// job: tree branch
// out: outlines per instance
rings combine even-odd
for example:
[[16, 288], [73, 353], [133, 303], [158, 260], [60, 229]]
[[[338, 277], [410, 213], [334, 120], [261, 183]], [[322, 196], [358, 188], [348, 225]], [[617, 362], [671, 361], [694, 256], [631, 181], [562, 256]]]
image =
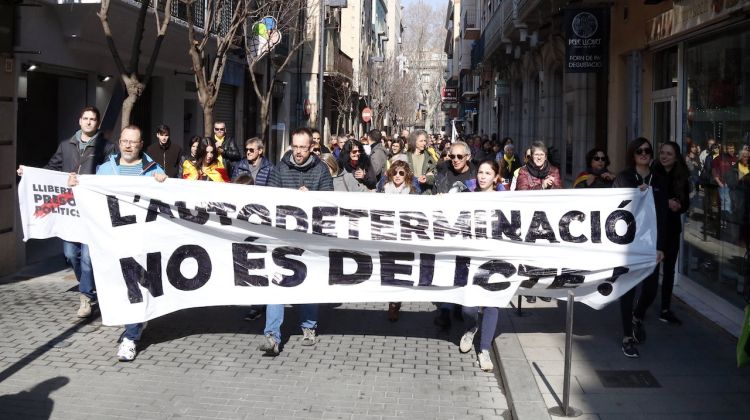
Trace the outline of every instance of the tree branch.
[[136, 24], [131, 51], [131, 54], [129, 68], [129, 72], [137, 75], [138, 73], [139, 62], [141, 50], [141, 45], [143, 37], [143, 33], [145, 28], [145, 20], [147, 13], [149, 4], [149, 0], [142, 0], [141, 6]]
[[100, 10], [97, 14], [101, 22], [107, 44], [112, 55], [119, 73], [123, 75], [128, 73], [120, 56], [114, 41], [111, 29], [109, 25], [108, 16], [109, 5], [111, 0], [102, 0]]

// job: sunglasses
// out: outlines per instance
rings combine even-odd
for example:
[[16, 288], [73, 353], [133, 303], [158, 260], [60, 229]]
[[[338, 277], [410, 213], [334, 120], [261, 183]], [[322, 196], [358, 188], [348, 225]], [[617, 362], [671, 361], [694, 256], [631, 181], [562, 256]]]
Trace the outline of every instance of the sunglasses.
[[459, 154], [449, 154], [448, 157], [452, 160], [458, 159], [459, 160], [463, 160], [466, 156], [467, 155]]
[[406, 174], [407, 173], [403, 170], [399, 170], [394, 172], [394, 176], [405, 176]]
[[215, 126], [214, 131], [226, 131], [226, 129], [224, 128], [216, 128]]
[[595, 156], [591, 159], [594, 161], [606, 161], [606, 156]]
[[640, 155], [651, 155], [652, 153], [652, 149], [649, 147], [645, 147], [647, 148], [640, 148], [635, 151], [635, 154]]
[[353, 150], [349, 152], [351, 153], [349, 154], [354, 154], [359, 155], [360, 153], [360, 151], [358, 150]]
[[254, 153], [255, 151], [255, 149], [253, 148], [245, 148], [245, 151], [248, 153]]
[[313, 151], [311, 152], [316, 153], [320, 153], [321, 149], [319, 148], [315, 148], [311, 150]]

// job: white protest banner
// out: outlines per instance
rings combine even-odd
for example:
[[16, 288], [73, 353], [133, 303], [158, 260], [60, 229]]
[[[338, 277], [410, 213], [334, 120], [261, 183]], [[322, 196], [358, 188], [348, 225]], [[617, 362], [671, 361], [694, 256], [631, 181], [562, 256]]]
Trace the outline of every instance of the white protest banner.
[[655, 264], [655, 217], [651, 193], [630, 189], [559, 190], [486, 193], [462, 193], [437, 196], [398, 196], [370, 193], [302, 192], [294, 190], [170, 179], [160, 184], [150, 177], [80, 176], [80, 186], [73, 188], [88, 231], [84, 242], [89, 243], [104, 324], [111, 325], [144, 321], [184, 308], [217, 305], [239, 305], [284, 303], [379, 302], [408, 301], [452, 302], [470, 306], [507, 306], [514, 293], [563, 298], [571, 287], [579, 300], [597, 309], [617, 298], [651, 272]]
[[81, 236], [79, 226], [80, 216], [72, 190], [68, 186], [68, 173], [28, 167], [24, 167], [23, 176], [18, 186], [19, 204], [24, 235], [24, 241], [31, 239], [44, 239], [54, 237], [58, 237], [75, 243]]

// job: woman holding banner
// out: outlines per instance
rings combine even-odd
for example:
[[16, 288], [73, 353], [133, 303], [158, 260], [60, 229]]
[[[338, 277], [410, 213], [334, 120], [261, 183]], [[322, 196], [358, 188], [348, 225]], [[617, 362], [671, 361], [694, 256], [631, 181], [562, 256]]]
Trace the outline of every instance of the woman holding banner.
[[574, 182], [573, 188], [611, 188], [615, 177], [608, 169], [610, 161], [605, 150], [598, 147], [587, 152], [586, 157], [587, 169], [580, 173]]
[[201, 139], [197, 144], [197, 149], [194, 161], [186, 161], [183, 165], [183, 171], [182, 178], [192, 180], [201, 180], [219, 182], [229, 182], [228, 172], [222, 163], [218, 158], [216, 144], [213, 138], [206, 137]]
[[653, 159], [653, 149], [648, 139], [640, 137], [630, 142], [627, 149], [626, 160], [627, 168], [617, 175], [612, 186], [616, 188], [639, 188], [642, 192], [650, 188], [654, 198], [657, 222], [657, 265], [652, 273], [642, 281], [641, 291], [636, 305], [636, 286], [620, 297], [621, 318], [623, 329], [622, 351], [626, 357], [639, 358], [639, 352], [635, 345], [645, 341], [646, 335], [643, 325], [643, 318], [646, 310], [656, 297], [658, 285], [659, 269], [658, 263], [663, 259], [664, 239], [662, 232], [665, 211], [668, 207], [666, 196], [667, 188], [664, 177], [656, 172], [652, 172], [651, 167]]
[[[481, 307], [482, 316], [480, 321], [479, 314], [480, 308], [462, 306], [464, 319], [468, 319], [472, 325], [463, 335], [459, 344], [459, 352], [468, 353], [473, 347], [473, 342], [477, 331], [481, 328], [479, 353], [478, 358], [480, 369], [489, 372], [494, 368], [490, 355], [490, 349], [496, 333], [499, 314], [499, 307]], [[498, 191], [498, 186], [503, 187], [500, 183], [500, 168], [496, 160], [488, 159], [481, 162], [478, 167], [476, 177], [468, 188], [478, 192], [491, 192]]]

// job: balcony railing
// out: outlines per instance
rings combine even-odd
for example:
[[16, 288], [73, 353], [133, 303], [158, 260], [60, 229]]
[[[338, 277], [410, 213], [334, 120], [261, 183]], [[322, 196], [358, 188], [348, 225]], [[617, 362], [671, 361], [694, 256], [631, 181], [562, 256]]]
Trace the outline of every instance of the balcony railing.
[[471, 51], [471, 69], [476, 70], [479, 66], [484, 58], [484, 44], [485, 38], [483, 34], [478, 40], [473, 43]]
[[479, 22], [478, 21], [476, 9], [473, 5], [470, 4], [465, 11], [462, 19], [463, 33], [464, 39], [477, 40], [480, 34]]
[[353, 62], [351, 58], [340, 50], [332, 51], [330, 48], [327, 53], [325, 67], [325, 72], [330, 75], [336, 75], [345, 77], [351, 80], [353, 79]]

